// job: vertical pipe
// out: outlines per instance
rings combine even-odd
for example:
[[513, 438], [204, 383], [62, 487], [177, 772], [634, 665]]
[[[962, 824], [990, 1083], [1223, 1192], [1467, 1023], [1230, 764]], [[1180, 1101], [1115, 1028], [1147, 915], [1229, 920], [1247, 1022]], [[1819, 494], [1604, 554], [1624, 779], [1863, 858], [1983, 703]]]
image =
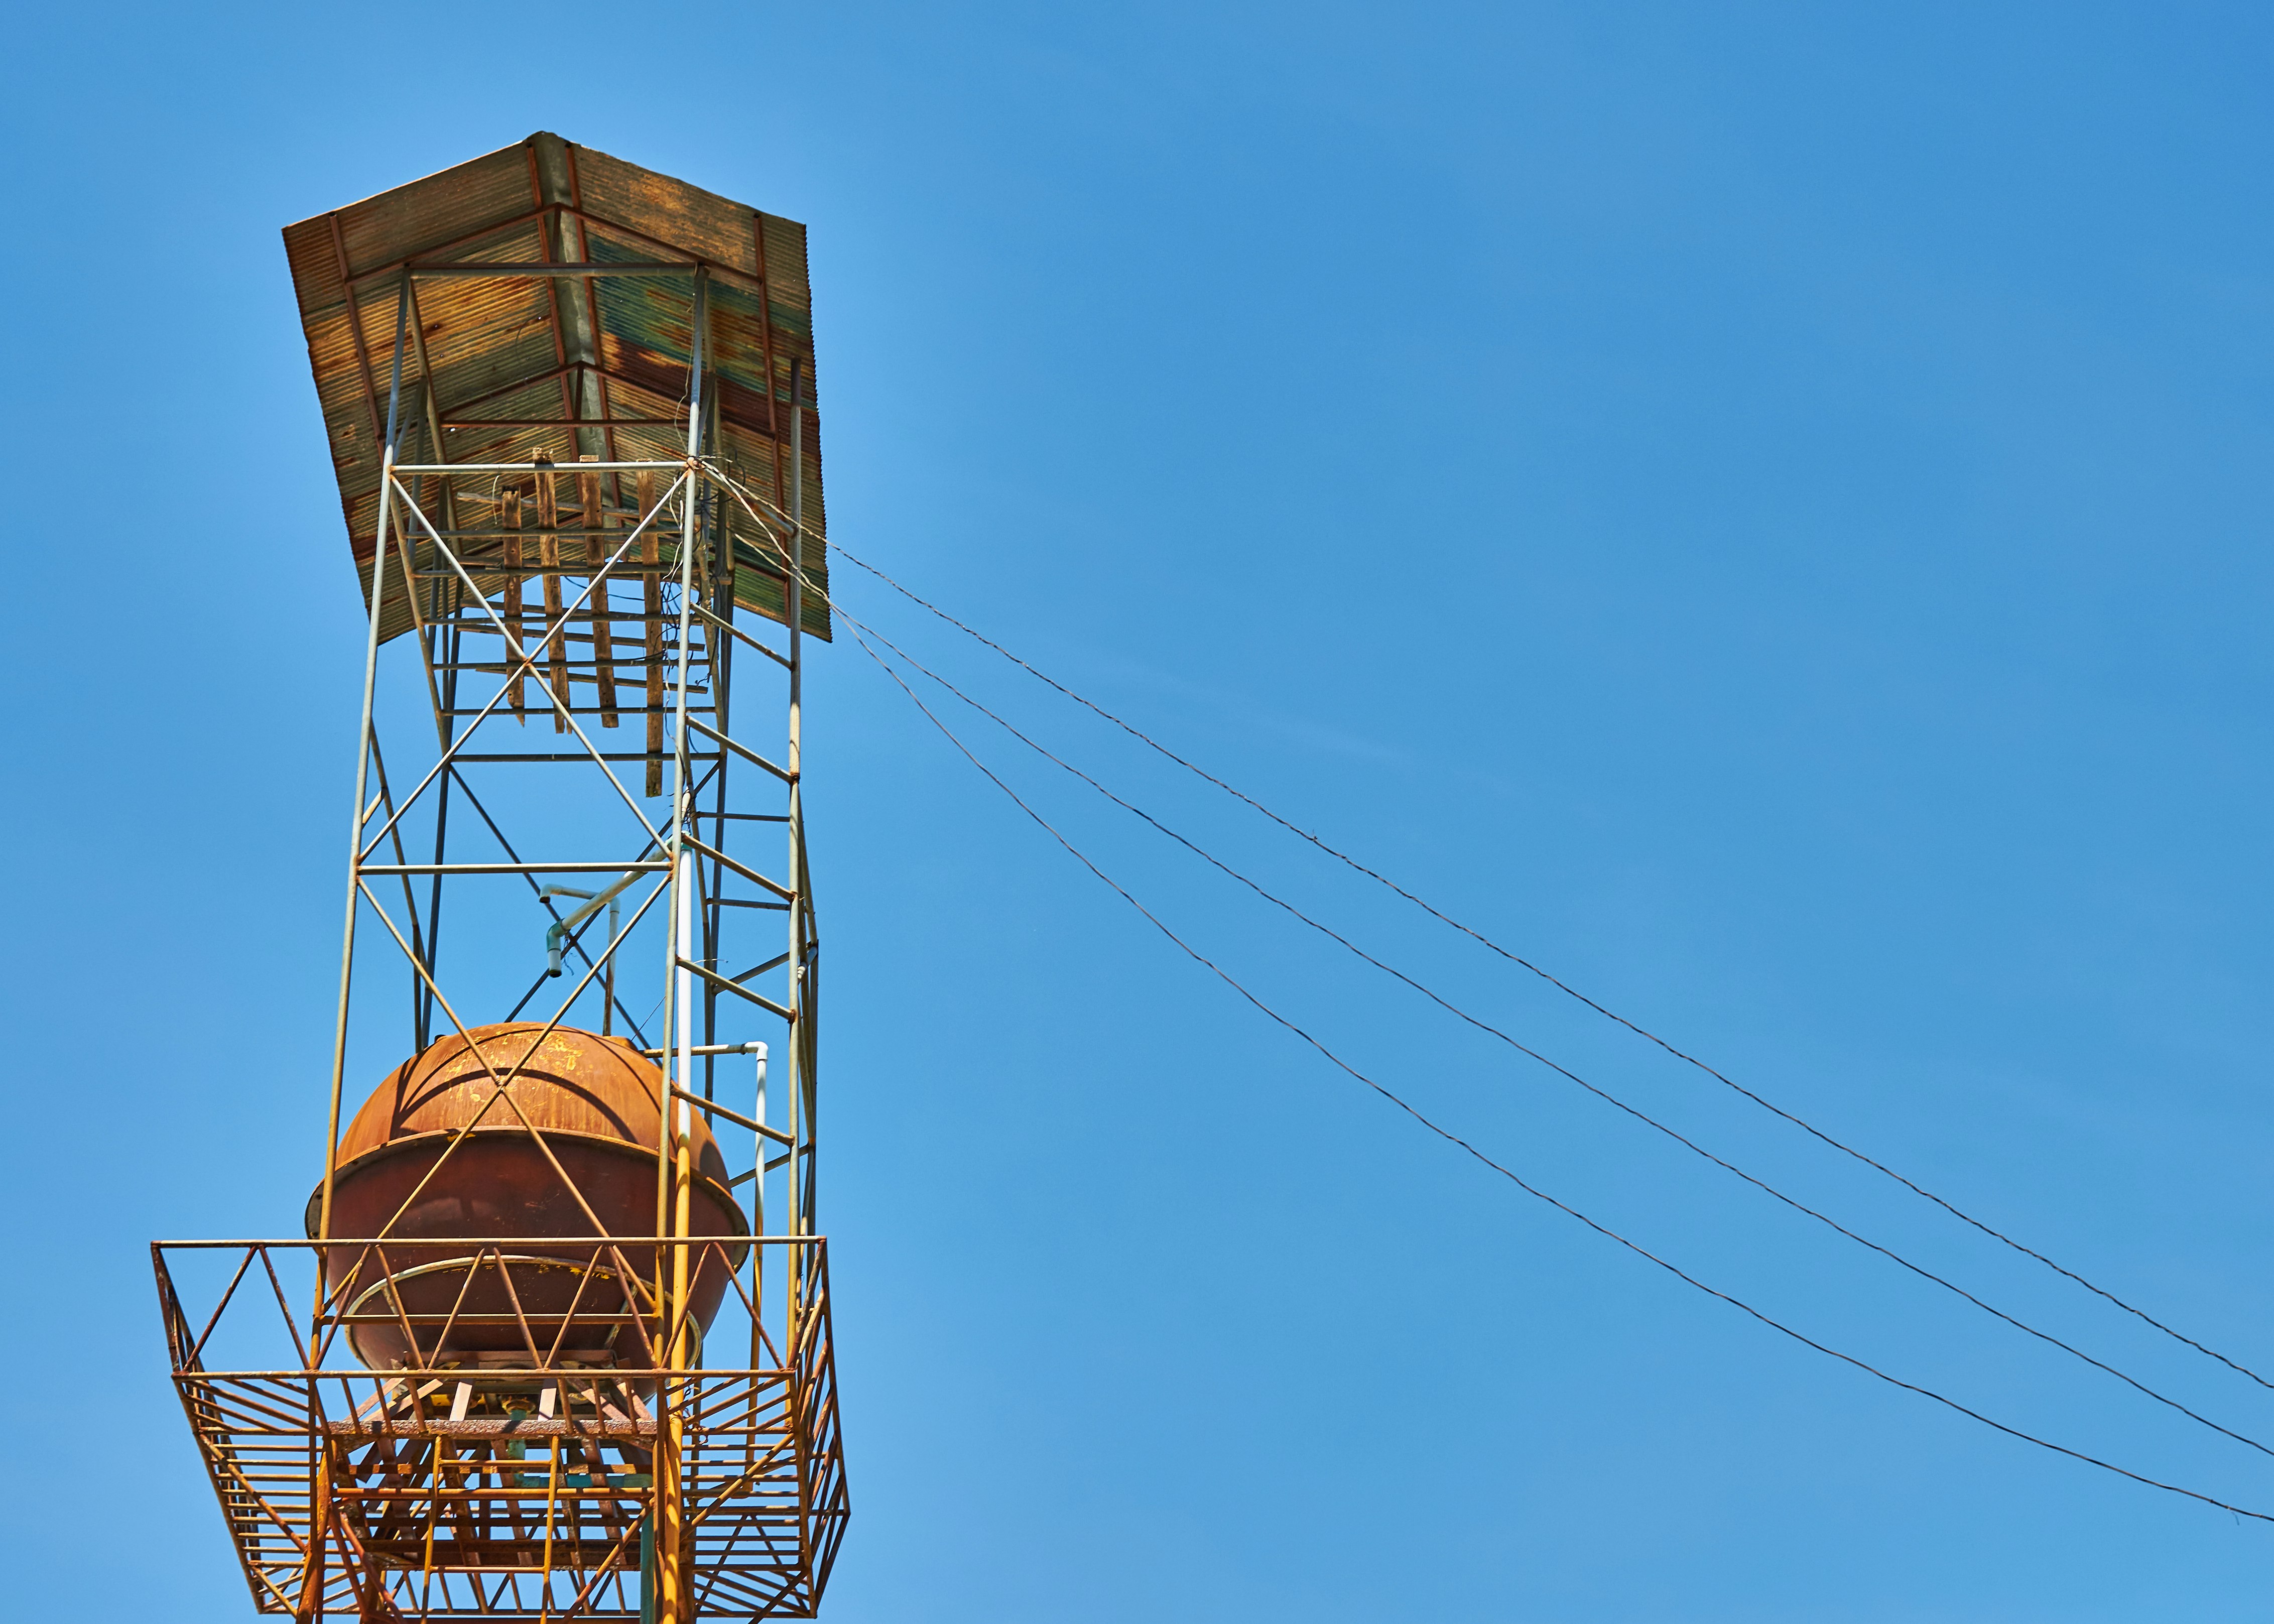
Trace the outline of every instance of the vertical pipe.
[[[688, 671], [691, 631], [691, 591], [697, 508], [696, 482], [691, 470], [683, 482], [679, 567], [681, 598], [672, 740], [672, 769], [666, 854], [673, 860], [671, 918], [677, 919], [682, 904], [677, 891], [686, 883], [682, 836], [688, 809], [687, 756]], [[692, 296], [688, 455], [691, 463], [699, 444], [706, 279], [699, 267], [695, 274]], [[659, 1097], [659, 1157], [654, 1234], [659, 1238], [665, 1234], [672, 1155], [668, 1085], [678, 1064], [675, 1055], [666, 1061], [666, 1087]], [[675, 1031], [679, 947], [674, 929], [666, 929], [665, 1033]], [[655, 1296], [661, 1312], [666, 1286], [661, 1248], [656, 1252]], [[659, 1336], [667, 1334], [667, 1322], [659, 1321]], [[684, 1086], [683, 1072], [675, 1079]]]
[[608, 934], [609, 951], [604, 968], [603, 1036], [612, 1034], [615, 999], [615, 974], [617, 956], [617, 941], [620, 927], [620, 902], [611, 898], [608, 913]]
[[320, 1456], [316, 1462], [307, 1552], [303, 1569], [301, 1592], [294, 1608], [297, 1624], [320, 1624], [324, 1614], [325, 1556], [330, 1538], [333, 1513], [333, 1498], [328, 1456]]
[[[787, 868], [793, 895], [787, 916], [791, 1010], [802, 1016], [804, 907], [807, 883], [802, 866], [802, 441], [803, 410], [801, 361], [794, 358], [791, 368], [790, 547], [791, 568], [786, 590], [788, 661], [788, 696], [786, 765], [788, 777]], [[795, 1026], [790, 1031], [788, 1089], [794, 1142], [796, 1136], [803, 1079], [802, 1032]], [[802, 1232], [799, 1147], [793, 1142], [787, 1168], [789, 1192], [787, 1211], [791, 1233]]]
[[[755, 1103], [754, 1118], [763, 1130], [768, 1124], [768, 1069], [770, 1050], [766, 1043], [755, 1044]], [[758, 1158], [755, 1176], [752, 1231], [755, 1237], [764, 1234], [764, 1198], [765, 1178], [764, 1166], [768, 1154], [765, 1135], [761, 1131], [757, 1136]]]
[[[705, 532], [712, 538], [712, 558], [705, 594], [712, 614], [731, 627], [734, 620], [732, 532], [723, 493], [712, 488]], [[706, 625], [704, 631], [714, 726], [722, 733], [732, 735], [731, 688], [733, 638]], [[704, 903], [703, 961], [716, 972], [722, 965], [724, 864], [712, 859]], [[723, 854], [728, 846], [727, 780], [732, 754], [722, 749], [712, 768], [714, 818], [712, 833], [714, 848]], [[716, 988], [705, 983], [703, 1043], [708, 1048], [718, 1043], [717, 1012], [720, 995]], [[714, 455], [719, 448], [719, 395], [714, 391], [704, 430], [704, 447]], [[718, 1055], [704, 1056], [703, 1096], [714, 1100]]]
[[655, 1518], [651, 1508], [642, 1515], [640, 1525], [640, 1624], [657, 1624], [657, 1600], [655, 1537]]
[[[661, 748], [664, 734], [662, 659], [661, 577], [659, 569], [649, 568], [641, 571], [646, 717], [644, 793], [650, 798], [662, 793]], [[659, 565], [662, 557], [660, 539], [647, 521], [656, 504], [653, 471], [642, 469], [636, 480], [637, 522], [643, 528], [640, 558], [644, 564]]]
[[753, 1190], [750, 1224], [752, 1244], [750, 1369], [759, 1368], [764, 1298], [764, 1246], [761, 1244], [765, 1232], [764, 1197], [769, 1145], [764, 1131], [768, 1120], [767, 1094], [768, 1047], [763, 1043], [753, 1044], [756, 1079], [754, 1119], [759, 1128], [754, 1132], [756, 1156], [752, 1178]]
[[[681, 852], [675, 865], [674, 936], [678, 944], [673, 989], [676, 1014], [674, 1062], [676, 1086], [682, 1090], [691, 1072], [695, 1020], [692, 973], [682, 966], [695, 954], [694, 899], [697, 888], [696, 857], [692, 852]], [[690, 1107], [680, 1099], [672, 1113], [674, 1124], [672, 1137], [674, 1158], [682, 1158], [691, 1137]], [[674, 1279], [684, 1277], [684, 1247], [674, 1249]], [[674, 1237], [682, 1233], [674, 1219]]]
[[[405, 274], [400, 296], [386, 441], [382, 450], [378, 515], [350, 831], [342, 961], [335, 1014], [335, 1033], [318, 1239], [328, 1239], [336, 1169], [336, 1154], [343, 1097], [353, 954], [358, 906], [359, 873], [375, 695], [375, 676], [392, 508], [396, 429], [410, 282]], [[325, 1295], [324, 1274], [319, 1267], [316, 1290], [320, 1309]], [[350, 321], [361, 320], [350, 298]], [[414, 590], [406, 571], [406, 590]]]
[[[455, 738], [455, 718], [448, 713], [456, 708], [462, 630], [456, 609], [448, 620], [447, 643], [443, 621], [432, 611], [429, 617], [434, 648], [446, 666], [442, 680], [444, 717], [440, 718], [443, 752], [448, 752]], [[444, 876], [438, 871], [432, 878], [425, 962], [430, 974], [435, 970], [439, 955], [439, 938]], [[452, 773], [446, 771], [435, 787], [437, 798], [433, 861], [438, 867], [446, 861], [448, 825]], [[431, 1040], [434, 1003], [433, 988], [422, 982], [422, 998], [416, 1037], [422, 1053]], [[441, 583], [438, 580], [430, 605], [438, 612]]]
[[[666, 931], [668, 974], [665, 989], [672, 1005], [666, 1028], [680, 1034], [669, 1079], [685, 1087], [690, 1077], [693, 1020], [690, 977], [678, 966], [690, 955], [694, 880], [692, 855], [684, 846], [685, 826], [691, 809], [688, 754], [689, 668], [702, 489], [694, 467], [702, 443], [704, 362], [707, 346], [707, 277], [699, 267], [694, 277], [689, 370], [687, 458], [678, 575], [681, 596], [670, 821], [666, 831], [673, 864], [673, 929]], [[687, 1624], [681, 1447], [683, 1432], [683, 1384], [667, 1377], [660, 1390], [656, 1481], [659, 1624]], [[659, 1243], [666, 1234], [666, 1197], [689, 1133], [677, 1126], [689, 1115], [683, 1101], [675, 1112], [667, 1086], [660, 1099], [657, 1217]], [[675, 1248], [668, 1297], [662, 1266], [664, 1248], [659, 1244], [657, 1287], [669, 1367], [684, 1369], [684, 1340], [674, 1332], [685, 1293], [685, 1248]]]

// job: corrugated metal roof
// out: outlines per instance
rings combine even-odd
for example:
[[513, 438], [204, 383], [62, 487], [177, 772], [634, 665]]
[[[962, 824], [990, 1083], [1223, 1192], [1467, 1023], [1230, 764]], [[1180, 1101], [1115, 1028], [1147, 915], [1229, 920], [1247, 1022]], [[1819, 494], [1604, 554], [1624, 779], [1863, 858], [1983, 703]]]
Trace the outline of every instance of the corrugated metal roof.
[[[410, 267], [471, 264], [687, 262], [709, 268], [706, 393], [716, 402], [715, 456], [745, 483], [787, 509], [793, 368], [802, 379], [803, 512], [810, 530], [825, 531], [804, 227], [542, 132], [522, 142], [283, 230], [353, 554], [367, 601], [376, 545], [380, 467], [402, 290]], [[397, 430], [397, 461], [409, 463], [553, 460], [571, 474], [580, 453], [612, 461], [676, 458], [685, 452], [684, 426], [621, 420], [682, 418], [689, 393], [695, 273], [630, 277], [414, 276]], [[783, 578], [765, 562], [748, 521], [731, 510], [737, 603], [779, 620], [786, 615]], [[451, 480], [461, 529], [494, 523], [498, 480]], [[381, 635], [408, 630], [412, 620], [391, 572]], [[808, 595], [800, 615], [806, 632], [830, 636], [828, 606]], [[826, 550], [809, 539], [805, 566], [826, 590]], [[629, 477], [601, 499], [613, 514], [632, 506]]]

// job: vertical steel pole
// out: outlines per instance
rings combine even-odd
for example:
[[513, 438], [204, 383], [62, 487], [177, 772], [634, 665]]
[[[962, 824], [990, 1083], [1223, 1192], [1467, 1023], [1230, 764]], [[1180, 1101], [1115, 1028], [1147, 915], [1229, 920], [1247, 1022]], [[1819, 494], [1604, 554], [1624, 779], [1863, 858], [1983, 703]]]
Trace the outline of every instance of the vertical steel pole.
[[[697, 952], [694, 900], [697, 889], [696, 855], [684, 851], [675, 859], [673, 933], [678, 944], [673, 994], [676, 1015], [674, 1063], [675, 1088], [687, 1092], [692, 1071], [695, 1019], [692, 973], [685, 967]], [[691, 1144], [691, 1107], [686, 1100], [674, 1098], [671, 1109], [674, 1196], [674, 1211], [669, 1233], [675, 1237], [686, 1233], [688, 1193], [680, 1167], [686, 1162]], [[686, 1287], [686, 1247], [674, 1247], [672, 1303], [674, 1326], [683, 1312]], [[680, 1368], [681, 1363], [674, 1339], [672, 1367]]]
[[[679, 1034], [659, 1106], [657, 1237], [664, 1238], [674, 1220], [666, 1200], [690, 1135], [677, 1126], [689, 1111], [668, 1092], [674, 1080], [683, 1089], [691, 1079], [692, 1010], [691, 977], [679, 966], [692, 955], [693, 861], [683, 839], [689, 803], [688, 722], [695, 573], [702, 492], [696, 471], [703, 423], [703, 381], [707, 339], [707, 277], [699, 267], [694, 276], [690, 345], [687, 461], [679, 566], [681, 599], [669, 846], [673, 865], [672, 927], [667, 930], [666, 1030]], [[656, 1480], [659, 1624], [687, 1624], [682, 1485], [680, 1477], [683, 1436], [684, 1383], [673, 1378], [686, 1368], [686, 1340], [677, 1328], [685, 1316], [686, 1276], [684, 1246], [673, 1248], [674, 1264], [667, 1280], [662, 1267], [664, 1247], [659, 1243], [657, 1289], [662, 1311], [668, 1374], [660, 1390]]]
[[[692, 624], [690, 592], [697, 516], [697, 496], [691, 467], [682, 493], [679, 568], [681, 594], [673, 728], [669, 822], [666, 824], [666, 854], [673, 861], [669, 919], [676, 921], [680, 912], [679, 887], [685, 882], [685, 866], [680, 862], [688, 792], [687, 692]], [[688, 457], [691, 465], [699, 442], [706, 278], [697, 270], [692, 294]], [[678, 1071], [676, 1049], [663, 1057], [666, 1091], [659, 1100], [659, 1159], [654, 1232], [660, 1238], [666, 1231], [672, 1154], [668, 1086]], [[666, 929], [664, 1031], [666, 1049], [677, 1026], [681, 947], [674, 927]], [[655, 1286], [659, 1315], [667, 1312], [663, 1252], [657, 1252]], [[659, 1336], [667, 1335], [668, 1320], [659, 1320]]]
[[303, 1572], [301, 1590], [295, 1608], [296, 1624], [320, 1624], [325, 1613], [326, 1553], [331, 1538], [334, 1514], [328, 1455], [316, 1462], [309, 1529], [309, 1540]]
[[[786, 766], [788, 778], [787, 868], [793, 894], [787, 916], [787, 944], [791, 977], [789, 1008], [802, 1016], [804, 982], [804, 904], [808, 883], [802, 867], [802, 380], [800, 363], [794, 359], [791, 369], [790, 570], [786, 590], [788, 662], [788, 695]], [[793, 1139], [787, 1168], [789, 1232], [802, 1233], [803, 1214], [799, 1187], [802, 1173], [797, 1139], [804, 1077], [802, 1031], [794, 1026], [789, 1034], [787, 1090]], [[794, 1337], [794, 1305], [790, 1335]]]
[[[683, 1374], [694, 1363], [696, 1328], [691, 1312], [689, 1248], [693, 1162], [691, 1102], [674, 1096], [674, 1196], [670, 1233], [674, 1237], [670, 1296], [673, 1331], [670, 1350], [671, 1389], [664, 1417], [670, 1433], [671, 1485], [665, 1524], [674, 1531], [667, 1545], [674, 1575], [687, 1575], [689, 1558], [684, 1522], [683, 1431], [687, 1403]], [[684, 980], [678, 989], [677, 1068], [681, 1090], [689, 1094], [696, 1015], [691, 974], [681, 969]], [[682, 943], [681, 958], [691, 960], [697, 950], [695, 923], [696, 856], [690, 852], [681, 855], [680, 914], [674, 925]], [[691, 1615], [689, 1590], [681, 1583], [667, 1616], [676, 1624]]]
[[[712, 614], [731, 628], [734, 619], [732, 535], [724, 493], [712, 487], [705, 530], [714, 542], [705, 591]], [[733, 636], [705, 626], [705, 643], [713, 725], [721, 733], [732, 734], [731, 693]], [[714, 971], [720, 969], [725, 909], [721, 903], [725, 876], [723, 861], [712, 861], [705, 894], [702, 961]], [[728, 846], [727, 794], [731, 756], [722, 748], [711, 770], [716, 817], [711, 832], [714, 849], [724, 854]], [[703, 1042], [706, 1048], [717, 1045], [718, 988], [705, 983]], [[720, 447], [720, 395], [712, 395], [704, 439], [704, 450], [715, 455]], [[719, 1055], [704, 1056], [703, 1094], [706, 1101], [714, 1098]]]
[[[447, 755], [455, 739], [455, 712], [459, 673], [459, 648], [462, 634], [456, 613], [453, 612], [447, 635], [439, 616], [442, 582], [436, 580], [430, 598], [429, 624], [433, 648], [446, 665], [441, 684], [443, 715], [438, 718], [442, 751]], [[432, 878], [425, 956], [428, 972], [436, 971], [439, 956], [439, 938], [444, 876], [438, 871]], [[453, 774], [446, 771], [435, 787], [437, 801], [433, 861], [439, 867], [446, 859], [448, 823]], [[434, 1003], [433, 986], [422, 982], [422, 998], [415, 1036], [421, 1053], [431, 1041]]]
[[[814, 1128], [807, 1037], [809, 877], [806, 872], [802, 791], [802, 565], [804, 556], [802, 512], [803, 379], [798, 360], [791, 367], [790, 572], [786, 594], [789, 696], [785, 763], [788, 778], [787, 864], [790, 884], [787, 946], [791, 973], [789, 1008], [795, 1018], [788, 1031], [790, 1144], [787, 1169], [788, 1229], [795, 1236], [809, 1231], [812, 1219], [809, 1186], [805, 1182], [811, 1167]], [[797, 1352], [807, 1296], [804, 1248], [793, 1252], [794, 1267], [785, 1269], [786, 1320], [783, 1356], [792, 1412], [802, 1410]], [[797, 1522], [801, 1560], [809, 1560], [809, 1487], [803, 1448], [799, 1449]]]
[[755, 1054], [755, 1105], [752, 1117], [758, 1126], [754, 1134], [756, 1154], [752, 1181], [751, 1236], [751, 1324], [749, 1367], [754, 1370], [760, 1367], [765, 1283], [764, 1257], [766, 1164], [770, 1148], [764, 1129], [768, 1121], [767, 1079], [769, 1049], [765, 1043], [753, 1044]]
[[640, 1580], [640, 1624], [657, 1624], [657, 1593], [659, 1588], [656, 1581], [655, 1518], [651, 1509], [642, 1515], [640, 1525], [641, 1567]]
[[[695, 274], [692, 297], [688, 447], [678, 566], [681, 595], [673, 730], [673, 762], [666, 854], [673, 860], [671, 918], [675, 920], [681, 911], [677, 888], [684, 883], [682, 830], [688, 808], [687, 691], [692, 627], [692, 563], [697, 540], [697, 495], [693, 466], [699, 445], [706, 280], [699, 267]], [[654, 1232], [659, 1238], [666, 1233], [671, 1156], [667, 1085], [677, 1064], [676, 1052], [665, 1057], [666, 1092], [659, 1101], [659, 1166]], [[680, 946], [674, 929], [666, 929], [664, 1032], [675, 1032]], [[659, 1305], [662, 1306], [665, 1280], [661, 1250], [657, 1251], [656, 1286]]]
[[[380, 467], [380, 495], [350, 831], [343, 951], [335, 1017], [335, 1036], [318, 1238], [328, 1240], [343, 1085], [354, 947], [359, 901], [359, 873], [374, 710], [376, 666], [392, 511], [393, 482], [404, 345], [410, 305], [410, 277], [404, 274], [400, 294], [386, 438]], [[316, 1289], [320, 1310], [326, 1293], [320, 1259]], [[361, 320], [350, 294], [350, 320]], [[406, 590], [415, 590], [406, 569]]]

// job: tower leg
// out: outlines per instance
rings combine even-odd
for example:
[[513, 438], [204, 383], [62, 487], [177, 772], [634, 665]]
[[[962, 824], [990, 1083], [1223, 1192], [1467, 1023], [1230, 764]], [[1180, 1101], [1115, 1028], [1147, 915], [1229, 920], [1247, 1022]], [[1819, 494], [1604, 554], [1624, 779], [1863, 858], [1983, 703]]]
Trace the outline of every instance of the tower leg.
[[641, 1624], [657, 1624], [658, 1597], [655, 1527], [655, 1514], [652, 1510], [643, 1515], [640, 1527], [641, 1565], [640, 1583]]
[[309, 1541], [299, 1596], [295, 1605], [294, 1618], [301, 1624], [319, 1624], [324, 1616], [325, 1554], [332, 1535], [333, 1509], [330, 1461], [328, 1453], [317, 1462], [308, 1536]]

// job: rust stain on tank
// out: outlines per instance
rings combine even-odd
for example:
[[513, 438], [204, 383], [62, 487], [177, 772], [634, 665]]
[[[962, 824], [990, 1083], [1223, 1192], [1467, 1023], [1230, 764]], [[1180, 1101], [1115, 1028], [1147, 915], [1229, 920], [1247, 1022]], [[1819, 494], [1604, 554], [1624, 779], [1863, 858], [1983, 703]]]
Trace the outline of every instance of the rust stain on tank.
[[[516, 1252], [505, 1267], [477, 1265], [465, 1249], [433, 1244], [455, 1239], [568, 1237], [591, 1233], [596, 1217], [605, 1236], [653, 1236], [664, 1074], [622, 1039], [521, 1022], [482, 1026], [441, 1039], [388, 1073], [357, 1113], [338, 1147], [330, 1238], [386, 1238], [385, 1257], [357, 1248], [335, 1249], [326, 1265], [332, 1289], [382, 1303], [390, 1316], [398, 1299], [412, 1317], [417, 1349], [399, 1324], [360, 1323], [350, 1336], [358, 1356], [373, 1366], [437, 1365], [522, 1353], [621, 1362], [631, 1355], [621, 1323], [602, 1335], [584, 1329], [583, 1317], [614, 1313], [625, 1323], [638, 1316], [639, 1289], [613, 1268], [591, 1268], [592, 1250], [540, 1244]], [[696, 1177], [690, 1196], [691, 1235], [739, 1239], [749, 1227], [728, 1184], [725, 1160], [701, 1115], [690, 1113]], [[691, 1304], [697, 1323], [707, 1328], [726, 1291], [727, 1270], [715, 1256], [699, 1270]], [[634, 1275], [652, 1274], [654, 1247], [621, 1248]], [[439, 1326], [463, 1291], [463, 1320], [441, 1340]], [[307, 1206], [306, 1228], [314, 1236], [320, 1211], [320, 1185]], [[439, 1319], [432, 1335], [419, 1327], [428, 1304]], [[514, 1319], [513, 1324], [478, 1323], [484, 1313]], [[727, 1257], [738, 1265], [745, 1248], [734, 1245]]]

